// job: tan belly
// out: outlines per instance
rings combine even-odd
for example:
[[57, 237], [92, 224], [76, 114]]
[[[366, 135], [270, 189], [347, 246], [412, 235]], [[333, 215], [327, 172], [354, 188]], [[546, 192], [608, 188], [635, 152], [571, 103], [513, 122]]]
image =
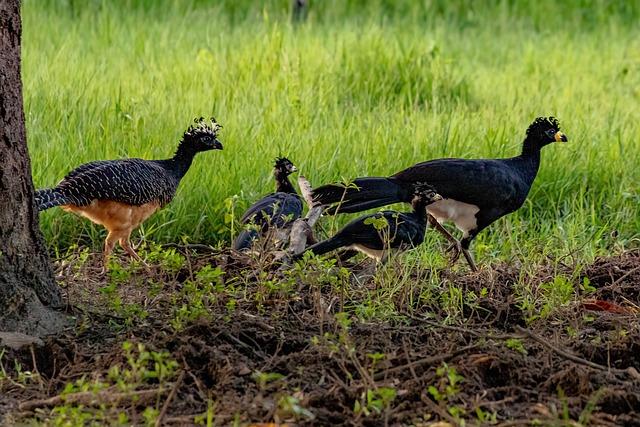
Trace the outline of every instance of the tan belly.
[[477, 221], [476, 214], [479, 210], [478, 206], [461, 202], [451, 199], [444, 199], [427, 206], [428, 213], [436, 218], [438, 222], [442, 223], [448, 220], [454, 222], [457, 228], [465, 233], [477, 227]]
[[65, 205], [61, 207], [65, 210], [76, 213], [87, 218], [93, 222], [102, 225], [109, 230], [131, 230], [137, 227], [160, 207], [156, 201], [139, 206], [135, 206], [113, 201], [101, 200], [95, 200], [90, 204], [86, 206]]
[[369, 248], [366, 247], [358, 244], [352, 244], [354, 245], [350, 245], [347, 249], [353, 249], [365, 254], [371, 258], [373, 258], [379, 261], [384, 257], [386, 251], [384, 250], [377, 250]]

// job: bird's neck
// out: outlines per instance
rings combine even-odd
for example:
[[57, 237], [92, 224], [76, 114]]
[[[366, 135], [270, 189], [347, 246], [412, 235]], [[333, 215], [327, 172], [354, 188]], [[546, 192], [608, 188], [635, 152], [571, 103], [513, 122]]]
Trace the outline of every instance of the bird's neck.
[[517, 161], [523, 165], [519, 167], [530, 179], [531, 183], [533, 181], [538, 171], [540, 163], [541, 149], [540, 144], [528, 138], [523, 141], [522, 152], [520, 156], [516, 157]]
[[418, 221], [422, 223], [426, 223], [427, 219], [427, 213], [426, 208], [427, 204], [423, 201], [419, 200], [421, 201], [415, 201], [412, 203], [412, 207], [414, 215]]
[[278, 192], [291, 193], [296, 194], [296, 190], [291, 183], [288, 177], [288, 175], [276, 173], [275, 175], [276, 183], [276, 191]]
[[541, 147], [539, 143], [528, 137], [524, 141], [522, 147], [522, 151], [520, 157], [540, 161], [540, 155]]
[[178, 179], [182, 178], [186, 173], [189, 169], [192, 163], [194, 156], [198, 153], [194, 150], [188, 148], [182, 144], [178, 148], [173, 158], [170, 159], [171, 167]]

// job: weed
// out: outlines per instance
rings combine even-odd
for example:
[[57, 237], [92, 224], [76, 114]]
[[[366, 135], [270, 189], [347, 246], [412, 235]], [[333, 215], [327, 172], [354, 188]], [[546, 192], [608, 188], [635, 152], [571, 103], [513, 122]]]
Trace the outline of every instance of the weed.
[[505, 346], [510, 349], [518, 352], [524, 355], [527, 355], [528, 353], [521, 339], [517, 338], [510, 338], [505, 341]]
[[205, 266], [195, 274], [195, 280], [188, 279], [184, 281], [180, 290], [176, 294], [172, 295], [171, 302], [173, 313], [171, 324], [174, 329], [178, 331], [183, 329], [188, 324], [194, 322], [201, 318], [210, 318], [210, 308], [217, 302], [219, 297], [225, 292], [232, 292], [232, 288], [224, 289], [222, 282], [223, 271], [218, 267]]
[[[88, 392], [98, 395], [100, 391], [116, 391], [124, 393], [132, 392], [146, 386], [155, 384], [162, 386], [174, 378], [179, 363], [170, 358], [168, 351], [150, 351], [141, 343], [135, 344], [126, 341], [121, 345], [126, 360], [126, 364], [116, 364], [110, 368], [105, 378], [99, 377], [89, 380], [84, 376], [75, 381], [66, 384], [61, 394], [68, 396], [75, 393]], [[117, 403], [100, 403], [96, 407], [86, 406], [80, 403], [67, 403], [53, 408], [50, 421], [52, 425], [64, 426], [69, 425], [102, 425], [106, 424], [125, 425], [129, 424], [129, 419], [127, 414], [118, 410]], [[147, 425], [153, 425], [160, 411], [159, 406], [162, 402], [158, 399], [155, 406], [147, 406], [142, 413]]]
[[357, 415], [363, 414], [368, 417], [372, 413], [379, 414], [390, 407], [391, 404], [397, 395], [396, 389], [391, 387], [379, 387], [375, 389], [369, 389], [364, 392], [359, 400], [354, 403], [354, 413]]
[[301, 404], [301, 400], [297, 397], [293, 395], [283, 395], [278, 400], [277, 406], [278, 408], [278, 416], [283, 419], [290, 419], [311, 421], [315, 419], [315, 415]]
[[433, 397], [436, 402], [444, 404], [446, 406], [447, 410], [456, 420], [461, 421], [466, 411], [452, 402], [460, 391], [460, 384], [464, 381], [464, 377], [457, 373], [455, 367], [451, 367], [444, 363], [436, 369], [436, 374], [439, 379], [438, 384], [428, 386], [427, 391]]

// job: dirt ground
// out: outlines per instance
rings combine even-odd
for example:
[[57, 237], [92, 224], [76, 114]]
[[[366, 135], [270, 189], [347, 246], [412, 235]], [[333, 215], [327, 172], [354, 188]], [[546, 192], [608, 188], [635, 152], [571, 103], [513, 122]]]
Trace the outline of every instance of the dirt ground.
[[[473, 302], [463, 301], [463, 311], [455, 320], [436, 300], [383, 322], [359, 322], [352, 316], [334, 316], [345, 308], [344, 294], [329, 285], [311, 286], [299, 282], [289, 294], [265, 292], [265, 277], [227, 253], [197, 248], [181, 249], [188, 265], [166, 275], [153, 266], [136, 274], [135, 280], [120, 285], [113, 295], [91, 267], [74, 267], [73, 259], [59, 261], [57, 267], [75, 323], [60, 335], [18, 350], [5, 349], [1, 360], [6, 380], [0, 382], [0, 409], [6, 424], [53, 420], [62, 405], [75, 406], [90, 414], [127, 414], [121, 424], [189, 425], [206, 422], [206, 412], [215, 425], [247, 424], [272, 422], [293, 425], [420, 425], [425, 426], [468, 425], [559, 425], [640, 426], [640, 250], [595, 260], [573, 281], [597, 288], [562, 307], [547, 318], [529, 321], [512, 288], [523, 274], [517, 266], [498, 264], [475, 273], [441, 273], [443, 290], [452, 283], [477, 296]], [[156, 351], [167, 350], [178, 366], [168, 381], [155, 378], [137, 383], [134, 390], [109, 388], [93, 392], [100, 399], [55, 398], [65, 393], [65, 385], [81, 379], [106, 379], [112, 367], [128, 363], [121, 344], [126, 340]], [[172, 323], [178, 294], [193, 274], [206, 264], [222, 267], [221, 286], [232, 286], [236, 277], [243, 277], [247, 297], [231, 300], [225, 296], [206, 300], [207, 315], [186, 324], [178, 333]], [[129, 322], [106, 302], [115, 295], [147, 312]], [[552, 281], [563, 264], [543, 265], [526, 280], [533, 287]], [[151, 423], [141, 413], [149, 405], [158, 409]], [[38, 374], [32, 379], [15, 380], [19, 370]], [[162, 288], [157, 292], [143, 291], [155, 285]], [[261, 292], [266, 296], [258, 300], [253, 295]], [[573, 267], [566, 266], [570, 278]]]

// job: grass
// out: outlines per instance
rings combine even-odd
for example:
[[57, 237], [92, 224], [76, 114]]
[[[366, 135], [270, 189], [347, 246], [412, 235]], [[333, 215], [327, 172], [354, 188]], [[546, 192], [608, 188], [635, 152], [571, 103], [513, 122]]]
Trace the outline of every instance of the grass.
[[[119, 425], [166, 422], [235, 425], [261, 420], [330, 423], [331, 417], [381, 424], [445, 421], [491, 424], [527, 415], [542, 424], [597, 423], [622, 402], [635, 394], [634, 383], [575, 366], [524, 334], [504, 335], [523, 324], [559, 348], [616, 370], [633, 366], [638, 334], [636, 297], [637, 255], [631, 252], [592, 264], [593, 257], [640, 246], [640, 169], [640, 57], [638, 53], [640, 3], [599, 0], [536, 1], [390, 0], [312, 0], [307, 22], [295, 25], [289, 21], [289, 0], [23, 0], [23, 81], [29, 146], [36, 188], [55, 185], [70, 169], [91, 160], [127, 157], [162, 158], [170, 156], [193, 117], [214, 115], [223, 125], [224, 151], [199, 154], [171, 204], [144, 223], [140, 252], [149, 267], [114, 256], [108, 276], [95, 276], [103, 229], [57, 208], [40, 214], [42, 229], [57, 258], [55, 269], [78, 324], [41, 351], [47, 360], [38, 370], [33, 352], [17, 364], [0, 351], [0, 396], [18, 400], [117, 392], [122, 399], [97, 405], [71, 399], [49, 410], [13, 415], [39, 422], [78, 424], [93, 420]], [[161, 243], [203, 242], [228, 248], [242, 211], [262, 194], [273, 191], [272, 158], [288, 155], [314, 185], [366, 175], [387, 175], [420, 161], [441, 157], [505, 157], [518, 154], [527, 125], [540, 114], [558, 116], [570, 141], [544, 148], [541, 170], [525, 205], [480, 234], [472, 246], [480, 265], [509, 261], [471, 276], [444, 269], [443, 238], [431, 231], [421, 249], [395, 257], [364, 285], [333, 260], [310, 257], [286, 270], [277, 270], [269, 255], [230, 258], [227, 251], [203, 254]], [[586, 300], [608, 302], [626, 310], [626, 315], [584, 310]], [[163, 389], [149, 403], [129, 398], [138, 392], [151, 392]], [[322, 219], [329, 233], [348, 218]], [[460, 355], [422, 366], [423, 361], [459, 351]], [[549, 413], [530, 414], [533, 400]], [[511, 385], [517, 400], [503, 399]]]
[[[499, 221], [477, 238], [474, 249], [479, 259], [530, 260], [576, 252], [579, 259], [638, 245], [640, 161], [640, 57], [637, 52], [639, 6], [633, 2], [586, 1], [486, 2], [483, 7], [443, 1], [313, 1], [308, 22], [293, 26], [288, 19], [288, 1], [223, 1], [211, 5], [203, 1], [141, 1], [97, 2], [25, 0], [23, 8], [23, 79], [28, 136], [35, 186], [52, 186], [72, 168], [89, 160], [125, 157], [162, 158], [171, 155], [192, 117], [214, 115], [225, 126], [221, 137], [226, 150], [199, 155], [171, 204], [144, 224], [142, 234], [156, 242], [187, 240], [227, 245], [232, 237], [227, 212], [239, 216], [245, 207], [272, 188], [271, 160], [281, 153], [290, 157], [314, 185], [365, 175], [387, 175], [419, 161], [440, 157], [498, 157], [518, 155], [526, 126], [538, 115], [557, 115], [571, 142], [545, 147], [541, 169], [527, 202], [518, 212]], [[59, 249], [89, 238], [99, 248], [103, 229], [60, 210], [51, 210], [40, 215], [47, 242]], [[438, 238], [434, 234], [416, 257], [432, 260]], [[231, 213], [229, 197], [238, 196]]]

